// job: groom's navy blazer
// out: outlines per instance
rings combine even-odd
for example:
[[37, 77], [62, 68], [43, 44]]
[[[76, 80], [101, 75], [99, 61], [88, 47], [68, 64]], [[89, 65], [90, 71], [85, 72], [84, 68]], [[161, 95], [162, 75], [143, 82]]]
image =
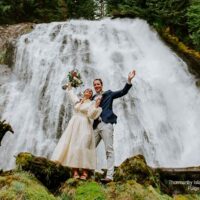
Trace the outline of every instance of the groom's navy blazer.
[[[113, 91], [109, 90], [104, 92], [102, 95], [101, 104], [100, 102], [100, 107], [102, 107], [102, 112], [100, 116], [101, 120], [106, 123], [110, 123], [112, 124], [117, 123], [117, 117], [114, 113], [112, 108], [113, 102], [114, 99], [119, 98], [127, 94], [129, 90], [132, 86], [132, 84], [130, 84], [126, 83], [123, 89], [118, 91]], [[93, 128], [95, 129], [100, 121], [100, 119], [96, 119], [98, 120], [94, 120]], [[97, 94], [93, 96], [93, 100], [94, 99]]]

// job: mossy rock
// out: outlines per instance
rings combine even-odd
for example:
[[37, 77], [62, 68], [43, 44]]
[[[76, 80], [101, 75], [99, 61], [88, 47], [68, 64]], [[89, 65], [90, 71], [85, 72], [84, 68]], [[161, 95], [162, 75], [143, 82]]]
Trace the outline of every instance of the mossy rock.
[[56, 200], [56, 199], [34, 176], [26, 172], [12, 171], [13, 172], [8, 172], [0, 174], [0, 199], [3, 200]]
[[5, 54], [3, 58], [2, 63], [4, 63], [10, 67], [12, 67], [14, 65], [15, 57], [16, 56], [15, 53], [16, 46], [16, 42], [14, 39], [12, 42], [8, 42], [6, 46], [6, 49]]
[[70, 179], [65, 182], [65, 183], [60, 190], [60, 195], [56, 198], [58, 198], [58, 200], [94, 200], [105, 200], [103, 199], [110, 200], [116, 199], [119, 200], [194, 200], [199, 200], [200, 196], [198, 195], [174, 195], [173, 197], [163, 193], [158, 189], [160, 188], [155, 188], [150, 185], [142, 185], [133, 180], [130, 180], [122, 182], [112, 182], [106, 185], [103, 185], [96, 182], [90, 180], [85, 182], [78, 180], [74, 179]]
[[28, 33], [32, 31], [34, 27], [34, 24], [32, 23], [20, 23], [22, 24], [8, 25], [4, 26], [0, 26], [1, 37], [0, 38], [0, 64], [5, 64], [9, 66], [10, 67], [12, 67], [14, 63], [13, 63], [15, 59], [15, 51], [17, 38], [24, 34]]
[[173, 199], [176, 200], [200, 200], [200, 195], [175, 195]]
[[4, 64], [5, 63], [6, 51], [7, 50], [1, 50], [0, 53], [0, 64]]
[[147, 186], [142, 185], [133, 180], [130, 180], [123, 183], [117, 182], [118, 183], [113, 182], [108, 184], [106, 192], [108, 200], [116, 199], [119, 200], [172, 200], [172, 198], [171, 197], [167, 195], [161, 194], [159, 190], [152, 187], [151, 185]]
[[178, 55], [179, 56], [187, 63], [189, 72], [195, 75], [196, 77], [196, 78], [200, 79], [200, 52], [193, 49], [189, 47], [185, 44], [176, 36], [171, 33], [170, 27], [168, 27], [166, 28], [161, 30], [157, 30], [162, 38]]
[[49, 160], [43, 157], [36, 157], [29, 153], [21, 153], [16, 157], [16, 162], [17, 168], [26, 171], [30, 172], [35, 175], [35, 177], [43, 183], [47, 188], [51, 190], [55, 190], [64, 182], [71, 177], [71, 169], [63, 166], [58, 163]]
[[153, 185], [154, 186], [159, 187], [159, 181], [158, 174], [154, 173], [152, 169], [148, 166], [143, 155], [138, 155], [131, 158], [126, 159], [116, 170], [114, 174], [114, 181], [119, 181], [134, 180], [141, 184]]
[[0, 145], [1, 147], [1, 142], [6, 133], [9, 132], [14, 133], [14, 132], [10, 124], [6, 123], [5, 124], [5, 120], [1, 121], [0, 122]]
[[98, 184], [98, 183], [91, 180], [83, 181], [75, 179], [70, 179], [68, 180], [67, 180], [60, 190], [60, 196], [57, 198], [64, 200], [62, 199], [67, 199], [86, 200], [105, 200], [106, 198], [105, 190], [104, 189], [101, 184]]

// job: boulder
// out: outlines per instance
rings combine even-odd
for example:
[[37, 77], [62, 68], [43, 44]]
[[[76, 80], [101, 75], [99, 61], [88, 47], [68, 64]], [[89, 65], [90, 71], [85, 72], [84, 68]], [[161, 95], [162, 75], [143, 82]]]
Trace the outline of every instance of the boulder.
[[148, 166], [143, 155], [138, 155], [131, 158], [126, 159], [116, 170], [114, 174], [114, 181], [121, 181], [134, 180], [140, 184], [151, 185], [158, 187], [159, 187], [159, 174], [153, 171], [153, 169]]
[[65, 167], [60, 164], [56, 162], [51, 161], [46, 158], [42, 157], [37, 157], [29, 153], [23, 152], [25, 153], [20, 153], [16, 158], [16, 164], [18, 169], [26, 171], [31, 173], [35, 175], [35, 177], [39, 180], [49, 189], [53, 191], [60, 187], [63, 182], [70, 178], [71, 174], [71, 169], [67, 167]]
[[5, 64], [11, 67], [13, 64], [15, 55], [15, 45], [16, 39], [20, 36], [33, 30], [33, 29], [35, 25], [34, 23], [20, 23], [20, 24], [0, 26], [0, 64]]

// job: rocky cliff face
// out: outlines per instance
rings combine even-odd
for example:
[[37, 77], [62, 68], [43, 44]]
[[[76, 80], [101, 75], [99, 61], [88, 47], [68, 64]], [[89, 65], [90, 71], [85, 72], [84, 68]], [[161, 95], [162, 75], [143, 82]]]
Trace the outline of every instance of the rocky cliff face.
[[[15, 58], [15, 46], [17, 39], [17, 38], [26, 33], [31, 31], [34, 27], [34, 24], [32, 23], [22, 23], [20, 24], [4, 26], [0, 26], [0, 91], [1, 89], [3, 90], [5, 88], [1, 87], [6, 83], [8, 82], [11, 77], [12, 73], [12, 66], [14, 62]], [[0, 113], [1, 111], [1, 106], [0, 108]]]
[[5, 64], [11, 66], [14, 60], [14, 50], [16, 39], [21, 35], [31, 31], [34, 27], [34, 24], [32, 23], [23, 23], [19, 24], [6, 26], [0, 26], [0, 64]]

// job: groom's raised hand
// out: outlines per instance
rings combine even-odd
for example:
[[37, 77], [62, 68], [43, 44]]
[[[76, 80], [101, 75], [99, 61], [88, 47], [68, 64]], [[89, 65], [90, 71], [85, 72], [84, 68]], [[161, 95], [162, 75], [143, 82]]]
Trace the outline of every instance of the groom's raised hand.
[[131, 84], [132, 79], [135, 77], [136, 73], [135, 69], [134, 71], [133, 69], [128, 75], [128, 83]]

